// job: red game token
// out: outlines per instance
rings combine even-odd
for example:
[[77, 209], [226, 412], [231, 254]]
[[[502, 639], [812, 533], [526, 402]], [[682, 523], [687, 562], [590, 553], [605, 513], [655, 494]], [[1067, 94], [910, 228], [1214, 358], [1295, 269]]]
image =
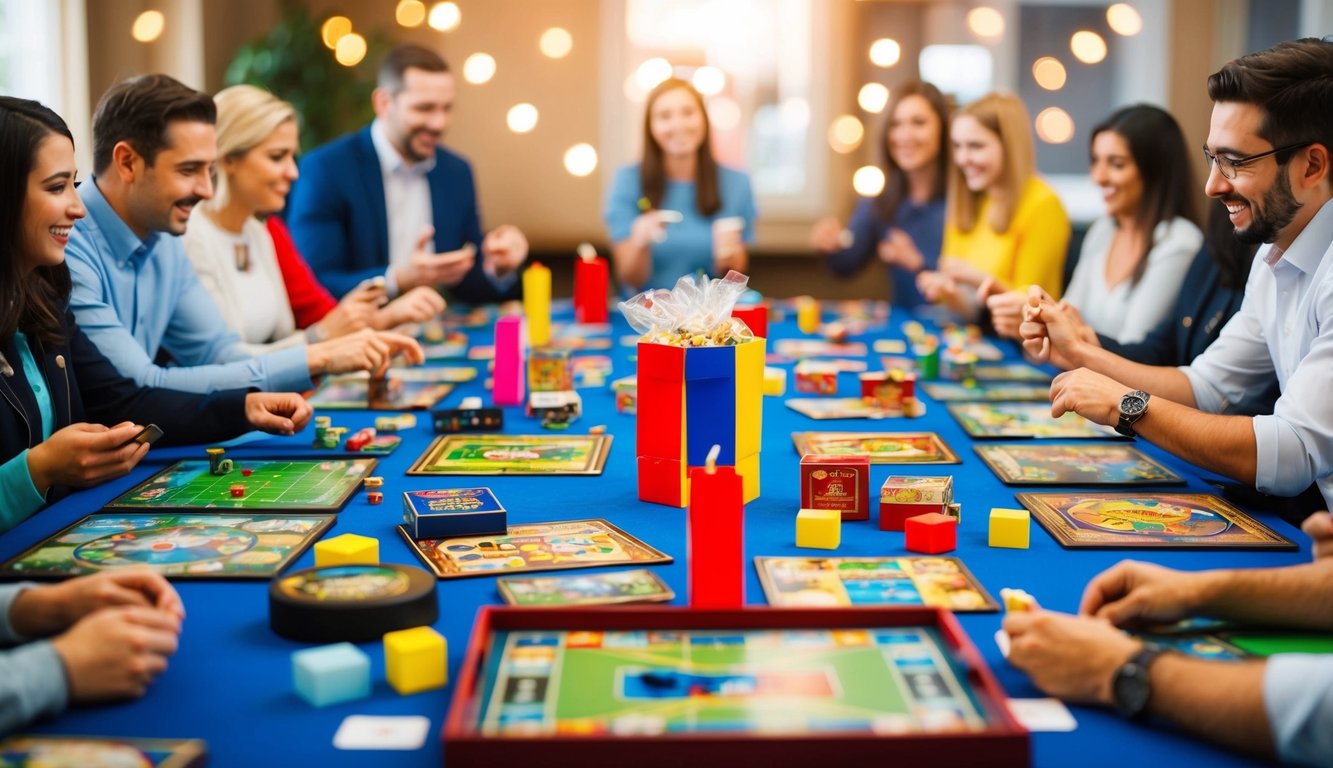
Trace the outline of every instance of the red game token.
[[248, 477], [252, 475], [253, 470], [248, 468], [242, 468], [241, 473], [244, 477]]
[[242, 484], [235, 484], [230, 487], [230, 493], [232, 497], [240, 498], [244, 496], [245, 492], [245, 486]]
[[367, 493], [367, 498], [370, 504], [375, 505], [381, 504], [383, 500], [383, 492], [373, 491]]

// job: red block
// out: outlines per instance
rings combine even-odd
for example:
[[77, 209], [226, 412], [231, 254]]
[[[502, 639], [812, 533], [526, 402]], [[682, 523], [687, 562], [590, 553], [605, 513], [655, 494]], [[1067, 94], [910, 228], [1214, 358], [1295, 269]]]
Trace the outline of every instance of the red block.
[[733, 467], [723, 466], [710, 473], [704, 468], [690, 469], [690, 493], [687, 530], [688, 564], [688, 601], [691, 608], [716, 609], [738, 609], [744, 606], [745, 566], [743, 548], [743, 481]]
[[648, 456], [637, 456], [638, 480], [638, 498], [643, 501], [677, 507], [684, 507], [687, 500], [683, 497], [684, 491], [684, 476], [681, 461]]
[[955, 550], [957, 545], [957, 521], [949, 515], [938, 513], [928, 513], [909, 518], [904, 522], [907, 550], [924, 554], [938, 554]]
[[733, 308], [732, 317], [740, 319], [748, 326], [756, 338], [768, 338], [768, 307], [765, 303], [748, 306], [738, 306]]
[[946, 505], [938, 503], [902, 504], [892, 504], [880, 503], [879, 526], [881, 530], [898, 531], [903, 531], [905, 522], [908, 518], [931, 513], [945, 513]]
[[244, 496], [245, 492], [245, 486], [242, 484], [234, 484], [230, 486], [230, 495], [234, 498], [240, 498]]

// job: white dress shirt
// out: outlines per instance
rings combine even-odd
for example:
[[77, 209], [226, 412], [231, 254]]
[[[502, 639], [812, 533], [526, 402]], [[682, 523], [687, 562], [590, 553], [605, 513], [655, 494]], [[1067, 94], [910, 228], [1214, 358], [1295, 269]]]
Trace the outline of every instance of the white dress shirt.
[[397, 296], [399, 290], [393, 275], [395, 269], [407, 262], [422, 232], [433, 225], [432, 199], [427, 174], [435, 168], [435, 156], [423, 161], [409, 164], [391, 144], [381, 122], [377, 119], [372, 122], [370, 131], [373, 144], [381, 166], [385, 196], [389, 254], [389, 264], [386, 270], [387, 289], [390, 296]]

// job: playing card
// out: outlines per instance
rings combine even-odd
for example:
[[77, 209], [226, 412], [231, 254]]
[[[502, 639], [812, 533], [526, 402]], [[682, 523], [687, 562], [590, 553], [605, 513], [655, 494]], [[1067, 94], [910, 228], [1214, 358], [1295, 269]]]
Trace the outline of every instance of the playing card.
[[1009, 699], [1008, 703], [1011, 714], [1027, 729], [1034, 732], [1067, 732], [1077, 729], [1077, 723], [1066, 705], [1057, 698], [1038, 698], [1036, 699]]
[[423, 746], [430, 728], [430, 719], [423, 716], [382, 716], [352, 715], [345, 718], [334, 737], [333, 743], [336, 748], [347, 750], [415, 750]]

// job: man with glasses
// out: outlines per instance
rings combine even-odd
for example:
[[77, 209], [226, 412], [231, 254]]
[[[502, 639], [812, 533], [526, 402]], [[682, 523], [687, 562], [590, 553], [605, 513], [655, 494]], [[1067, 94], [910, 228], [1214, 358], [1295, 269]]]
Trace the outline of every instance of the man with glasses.
[[[1214, 106], [1205, 153], [1211, 167], [1205, 191], [1225, 205], [1238, 240], [1265, 244], [1253, 262], [1242, 306], [1212, 345], [1190, 365], [1178, 368], [1139, 365], [1079, 341], [1061, 310], [1034, 294], [1022, 331], [1025, 347], [1073, 368], [1054, 379], [1051, 394], [1053, 414], [1073, 411], [1130, 435], [1137, 434], [1198, 465], [1253, 484], [1265, 492], [1290, 496], [1316, 480], [1327, 504], [1333, 499], [1333, 256], [1333, 42], [1309, 38], [1236, 59], [1208, 78]], [[1042, 690], [1074, 701], [1114, 706], [1127, 717], [1159, 716], [1219, 743], [1292, 762], [1325, 765], [1333, 761], [1333, 655], [1282, 654], [1251, 662], [1201, 661], [1159, 651], [1118, 630], [1202, 615], [1264, 625], [1333, 630], [1333, 559], [1327, 556], [1331, 521], [1321, 512], [1308, 520], [1304, 529], [1316, 540], [1314, 564], [1284, 568], [1187, 573], [1126, 561], [1094, 579], [1085, 592], [1078, 618], [1045, 611], [1009, 615], [1004, 625], [1011, 638], [1010, 662], [1028, 673]], [[1270, 414], [1243, 417], [1247, 404], [1275, 378], [1282, 391]]]

